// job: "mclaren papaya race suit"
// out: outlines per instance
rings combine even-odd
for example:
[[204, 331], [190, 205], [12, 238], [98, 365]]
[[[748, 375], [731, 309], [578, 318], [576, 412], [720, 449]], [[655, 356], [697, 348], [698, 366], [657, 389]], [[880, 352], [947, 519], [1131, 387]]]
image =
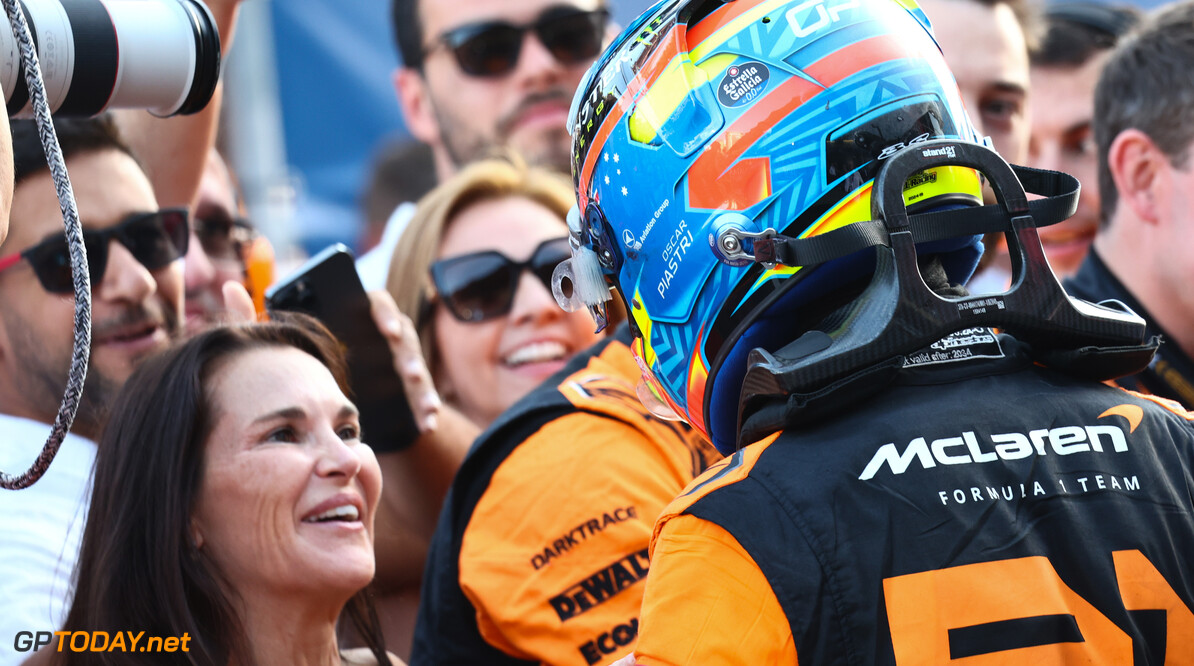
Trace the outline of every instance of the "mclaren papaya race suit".
[[411, 664], [605, 664], [632, 651], [638, 628], [638, 612], [648, 564], [648, 546], [656, 518], [676, 495], [721, 454], [682, 423], [659, 420], [644, 410], [635, 391], [641, 374], [628, 349], [629, 331], [624, 325], [616, 335], [573, 359], [570, 365], [507, 412], [476, 442], [454, 480], [428, 555]]
[[[1189, 414], [1174, 403], [1073, 377], [1032, 362], [1025, 344], [986, 329], [970, 329], [909, 357], [890, 385], [827, 419], [813, 420], [741, 449], [697, 478], [667, 509], [657, 524], [636, 652], [638, 664], [943, 664], [1194, 664], [1194, 521], [1191, 467], [1194, 436]], [[794, 418], [790, 412], [773, 420], [777, 430]]]

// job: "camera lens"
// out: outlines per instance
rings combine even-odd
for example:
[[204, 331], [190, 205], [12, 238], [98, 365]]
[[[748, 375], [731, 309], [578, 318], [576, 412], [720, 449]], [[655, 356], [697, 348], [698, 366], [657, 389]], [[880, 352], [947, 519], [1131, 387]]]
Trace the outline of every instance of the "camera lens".
[[[219, 35], [210, 11], [198, 0], [25, 0], [21, 3], [36, 45], [51, 111], [58, 115], [91, 116], [109, 108], [145, 108], [160, 116], [195, 113], [206, 106], [215, 90], [220, 68]], [[32, 115], [19, 49], [5, 15], [0, 14], [0, 84], [5, 92], [8, 112], [13, 117], [28, 117]]]

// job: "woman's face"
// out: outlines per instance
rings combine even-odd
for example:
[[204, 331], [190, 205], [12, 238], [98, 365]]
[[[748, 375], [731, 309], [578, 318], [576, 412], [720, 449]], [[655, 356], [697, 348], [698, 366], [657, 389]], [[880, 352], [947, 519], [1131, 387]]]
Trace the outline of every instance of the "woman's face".
[[381, 474], [373, 451], [360, 441], [357, 411], [339, 388], [330, 372], [315, 358], [293, 347], [274, 346], [251, 350], [226, 359], [213, 374], [207, 388], [213, 404], [214, 428], [206, 443], [205, 460], [199, 496], [192, 518], [192, 529], [198, 546], [214, 560], [233, 588], [242, 594], [254, 590], [345, 599], [369, 583], [374, 574], [373, 523], [381, 487]]
[[[586, 312], [565, 313], [556, 303], [548, 287], [527, 270], [521, 273], [509, 313], [479, 322], [459, 322], [441, 302], [435, 309], [435, 342], [438, 358], [435, 382], [448, 401], [479, 425], [485, 426], [566, 363], [570, 357], [597, 341], [593, 322]], [[515, 262], [525, 261], [544, 240], [566, 237], [568, 231], [563, 220], [548, 208], [520, 196], [480, 201], [462, 210], [449, 224], [440, 244], [437, 260], [494, 249]]]

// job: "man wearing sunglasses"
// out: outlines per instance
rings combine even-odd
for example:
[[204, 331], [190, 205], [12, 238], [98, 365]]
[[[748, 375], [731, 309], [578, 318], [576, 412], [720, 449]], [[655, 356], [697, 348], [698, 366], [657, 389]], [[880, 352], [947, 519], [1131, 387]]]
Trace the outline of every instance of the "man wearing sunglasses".
[[186, 332], [192, 334], [214, 323], [226, 320], [226, 310], [222, 288], [228, 282], [244, 283], [248, 287], [247, 261], [251, 243], [267, 243], [241, 214], [236, 186], [227, 165], [214, 147], [208, 154], [191, 222], [191, 234], [185, 259], [185, 300]]
[[[188, 216], [185, 209], [160, 209], [148, 178], [107, 117], [89, 120], [58, 120], [56, 126], [77, 202], [88, 252], [92, 293], [92, 348], [88, 379], [73, 430], [85, 436], [95, 436], [106, 404], [140, 359], [164, 347], [179, 330], [182, 307], [182, 258], [188, 246]], [[63, 391], [72, 345], [73, 297], [69, 256], [52, 179], [45, 164], [36, 129], [30, 121], [13, 121], [15, 179], [10, 236], [0, 248], [0, 409], [8, 414], [52, 423]]]
[[[607, 0], [392, 0], [392, 20], [402, 65], [395, 71], [393, 78], [400, 107], [411, 135], [431, 148], [436, 178], [441, 182], [465, 164], [488, 155], [501, 146], [512, 149], [533, 164], [569, 173], [570, 138], [564, 125], [572, 94], [608, 36], [612, 37]], [[394, 245], [413, 212], [413, 206], [401, 205], [389, 216], [381, 243], [360, 258], [357, 268], [367, 289], [382, 288]]]
[[[160, 209], [149, 179], [108, 116], [86, 120], [58, 120], [54, 123], [74, 190], [88, 256], [92, 296], [92, 343], [88, 373], [76, 420], [48, 474], [30, 489], [8, 492], [0, 498], [0, 545], [0, 595], [5, 605], [1, 630], [50, 630], [63, 600], [69, 597], [69, 579], [86, 510], [86, 489], [100, 423], [108, 405], [139, 361], [166, 346], [181, 328], [183, 291], [183, 258], [189, 242], [186, 209]], [[26, 468], [45, 440], [63, 394], [72, 352], [74, 307], [70, 261], [54, 186], [33, 121], [11, 122], [15, 170], [10, 233], [0, 247], [0, 468], [10, 472]], [[0, 650], [0, 663], [17, 657]]]
[[567, 173], [570, 142], [564, 125], [573, 92], [599, 52], [606, 35], [608, 11], [601, 0], [393, 0], [393, 19], [403, 65], [393, 76], [401, 108], [412, 135], [432, 147], [438, 179], [442, 180], [461, 166], [502, 145], [512, 147], [529, 160]]
[[[139, 361], [164, 346], [180, 330], [183, 297], [182, 258], [188, 246], [186, 209], [195, 198], [207, 149], [213, 144], [221, 97], [219, 90], [205, 109], [193, 115], [161, 118], [139, 108], [114, 110], [107, 119], [55, 121], [71, 180], [88, 251], [92, 294], [92, 342], [87, 379], [76, 420], [47, 473], [30, 489], [0, 492], [0, 636], [12, 637], [19, 631], [57, 629], [63, 615], [81, 532], [86, 519], [95, 434], [106, 406]], [[73, 294], [61, 284], [71, 268], [59, 251], [63, 228], [62, 217], [33, 121], [10, 121], [0, 113], [0, 280], [0, 469], [14, 474], [26, 470], [45, 442], [65, 389], [72, 347]], [[221, 37], [221, 57], [226, 56], [233, 41], [241, 0], [206, 0]], [[12, 640], [0, 640], [0, 666], [21, 661], [28, 655], [15, 652]], [[15, 163], [15, 193], [11, 186], [7, 170]], [[12, 221], [7, 239], [2, 231]]]

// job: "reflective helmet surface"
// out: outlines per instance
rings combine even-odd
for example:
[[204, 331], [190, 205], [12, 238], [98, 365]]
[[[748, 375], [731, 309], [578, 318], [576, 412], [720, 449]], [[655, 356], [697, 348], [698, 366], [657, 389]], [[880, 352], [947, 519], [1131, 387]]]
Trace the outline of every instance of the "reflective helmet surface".
[[[750, 348], [789, 341], [800, 305], [864, 274], [866, 260], [851, 256], [813, 268], [728, 261], [712, 243], [726, 227], [757, 233], [769, 228], [792, 237], [808, 237], [870, 218], [870, 188], [883, 159], [907, 145], [939, 137], [982, 143], [965, 113], [957, 87], [932, 36], [923, 12], [908, 0], [664, 0], [626, 29], [593, 66], [578, 90], [569, 115], [579, 213], [570, 219], [575, 252], [594, 258], [589, 268], [620, 293], [637, 334], [634, 349], [654, 393], [725, 452], [735, 448], [739, 388]], [[979, 203], [981, 185], [974, 170], [945, 166], [916, 175], [904, 185], [909, 211]], [[966, 281], [982, 249], [975, 238], [941, 250], [952, 282]]]

